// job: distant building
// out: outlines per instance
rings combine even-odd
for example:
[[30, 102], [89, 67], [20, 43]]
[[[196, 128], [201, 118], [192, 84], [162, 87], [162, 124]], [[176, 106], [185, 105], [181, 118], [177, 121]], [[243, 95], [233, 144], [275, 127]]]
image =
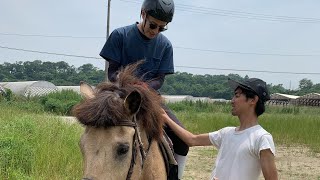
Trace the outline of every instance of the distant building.
[[219, 102], [230, 102], [230, 100], [222, 99], [212, 99], [208, 97], [195, 97], [188, 95], [162, 95], [162, 96], [167, 103], [172, 103], [184, 101], [190, 101], [195, 102], [199, 101], [208, 103]]
[[295, 105], [297, 103], [296, 100], [296, 99], [300, 97], [299, 96], [284, 94], [279, 93], [275, 93], [270, 95], [270, 100], [266, 103], [273, 105], [281, 105], [285, 106], [290, 104], [291, 105]]
[[164, 99], [166, 103], [172, 103], [184, 101], [191, 101], [193, 97], [189, 95], [162, 95], [162, 96]]
[[320, 106], [320, 93], [311, 93], [304, 95], [299, 97], [298, 99], [297, 97], [297, 101], [298, 105], [309, 106]]

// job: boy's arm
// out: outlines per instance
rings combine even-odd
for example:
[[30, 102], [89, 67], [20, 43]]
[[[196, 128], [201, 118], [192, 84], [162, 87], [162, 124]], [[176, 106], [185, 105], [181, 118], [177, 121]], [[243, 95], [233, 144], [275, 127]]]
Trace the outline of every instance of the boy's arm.
[[195, 135], [192, 133], [181, 127], [177, 124], [164, 112], [163, 116], [166, 123], [174, 132], [177, 136], [183, 140], [189, 147], [194, 146], [207, 146], [212, 145], [212, 144], [209, 138], [209, 134], [203, 134]]
[[265, 179], [268, 180], [278, 180], [277, 170], [276, 167], [274, 158], [274, 154], [272, 153], [270, 149], [260, 150], [260, 162], [263, 174]]

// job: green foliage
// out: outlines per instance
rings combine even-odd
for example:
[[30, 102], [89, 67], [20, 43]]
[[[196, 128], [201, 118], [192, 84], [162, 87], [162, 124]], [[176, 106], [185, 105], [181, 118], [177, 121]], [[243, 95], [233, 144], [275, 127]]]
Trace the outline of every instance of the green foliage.
[[83, 129], [78, 124], [68, 124], [57, 118], [43, 114], [41, 115], [31, 113], [16, 106], [16, 104], [0, 104], [0, 122], [3, 126], [0, 126], [0, 179], [9, 180], [22, 180], [47, 179], [80, 179], [82, 168], [82, 159], [78, 144], [79, 139]]
[[44, 110], [47, 111], [52, 112], [56, 114], [66, 115], [70, 115], [71, 111], [73, 106], [81, 101], [82, 97], [77, 93], [72, 90], [63, 90], [60, 92], [54, 92], [50, 93], [47, 95], [40, 98], [40, 101], [43, 106], [44, 106]]
[[96, 85], [104, 80], [104, 71], [96, 69], [92, 64], [86, 64], [76, 69], [74, 66], [69, 66], [67, 62], [62, 61], [58, 62], [43, 62], [39, 60], [32, 61], [34, 62], [26, 61], [24, 62], [20, 61], [12, 64], [7, 62], [0, 66], [0, 82], [19, 81], [37, 81], [42, 80], [51, 82], [56, 85], [79, 85], [80, 81], [85, 81], [92, 85]]
[[301, 112], [294, 114], [273, 114], [267, 113], [260, 118], [260, 124], [272, 134], [277, 144], [281, 144], [292, 145], [303, 144], [309, 146], [313, 150], [318, 153], [320, 152], [320, 133], [319, 129], [320, 125], [319, 108], [317, 115], [301, 113]]
[[178, 111], [195, 112], [200, 112], [213, 113], [211, 112], [220, 113], [226, 113], [230, 112], [231, 108], [230, 103], [221, 102], [217, 102], [211, 103], [202, 101], [198, 100], [200, 101], [184, 101], [177, 103], [167, 103], [168, 107], [174, 111]]
[[0, 167], [4, 169], [4, 174], [2, 175], [9, 177], [9, 179], [18, 179], [19, 175], [25, 178], [23, 174], [29, 174], [31, 171], [32, 163], [32, 159], [30, 158], [33, 158], [34, 154], [33, 150], [30, 145], [22, 140], [15, 138], [0, 138]]
[[13, 92], [9, 89], [5, 89], [5, 93], [3, 94], [3, 98], [7, 101], [11, 101], [12, 100], [14, 95], [13, 96]]
[[12, 106], [17, 107], [28, 112], [39, 113], [43, 114], [45, 112], [52, 113], [58, 115], [71, 115], [71, 111], [74, 105], [78, 103], [82, 100], [82, 97], [77, 93], [71, 90], [61, 90], [63, 91], [49, 93], [49, 94], [44, 96], [38, 97], [29, 97], [17, 96], [13, 94], [10, 95], [10, 101], [5, 101], [7, 100], [0, 101], [0, 105]]
[[29, 179], [28, 173], [29, 175], [32, 170], [32, 163], [34, 159], [35, 155], [34, 149], [32, 148], [34, 144], [34, 131], [36, 127], [36, 123], [33, 121], [26, 121], [16, 115], [13, 115], [11, 121], [8, 121], [4, 124], [5, 117], [9, 114], [1, 115], [1, 123], [3, 124], [0, 128], [0, 168], [1, 179], [6, 179], [6, 178], [1, 178], [2, 175], [8, 179]]
[[231, 74], [227, 76], [221, 75], [194, 75], [189, 73], [181, 72], [183, 73], [177, 72], [177, 73], [166, 77], [166, 81], [161, 89], [162, 94], [181, 95], [191, 95], [197, 97], [203, 97], [220, 98], [231, 99], [232, 92], [229, 87], [228, 82], [229, 77], [237, 80], [242, 78], [237, 75]]
[[[226, 76], [224, 75], [194, 75], [189, 73], [181, 72], [177, 72], [177, 73], [166, 77], [166, 81], [161, 89], [162, 94], [181, 95], [191, 95], [197, 97], [203, 97], [218, 98], [231, 99], [233, 94], [233, 93], [229, 86], [228, 82], [228, 78], [230, 78], [238, 81], [242, 81], [249, 78], [247, 75], [243, 78], [238, 75], [234, 74], [230, 74]], [[311, 81], [312, 80], [304, 79], [300, 81], [300, 89], [295, 91], [289, 90], [284, 88], [282, 84], [276, 85], [268, 84], [268, 88], [271, 93], [279, 93], [295, 95], [302, 95], [313, 92], [320, 92], [320, 84], [313, 85]]]
[[[7, 93], [8, 97], [11, 97], [6, 99], [8, 99], [9, 100], [1, 101], [0, 100], [0, 105], [7, 106], [13, 106], [23, 110], [38, 113], [43, 113], [44, 111], [43, 107], [39, 102], [39, 97], [35, 97], [29, 98], [21, 96], [14, 95], [13, 93]], [[11, 92], [10, 90], [9, 92]]]

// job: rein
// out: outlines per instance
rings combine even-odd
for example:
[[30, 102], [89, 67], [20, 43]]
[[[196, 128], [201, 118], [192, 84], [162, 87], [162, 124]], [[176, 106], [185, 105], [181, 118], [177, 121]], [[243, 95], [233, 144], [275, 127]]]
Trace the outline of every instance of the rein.
[[[133, 117], [133, 119], [131, 122], [127, 121], [122, 122], [116, 125], [117, 126], [127, 126], [132, 127], [136, 130], [135, 131], [133, 139], [132, 153], [132, 157], [126, 180], [130, 180], [133, 173], [133, 168], [136, 163], [136, 161], [137, 151], [140, 150], [141, 158], [141, 168], [143, 168], [145, 160], [151, 146], [151, 138], [148, 138], [148, 143], [149, 141], [148, 147], [146, 151], [144, 150], [143, 145], [137, 123], [136, 116], [135, 114]], [[137, 145], [140, 148], [138, 149], [137, 150]]]

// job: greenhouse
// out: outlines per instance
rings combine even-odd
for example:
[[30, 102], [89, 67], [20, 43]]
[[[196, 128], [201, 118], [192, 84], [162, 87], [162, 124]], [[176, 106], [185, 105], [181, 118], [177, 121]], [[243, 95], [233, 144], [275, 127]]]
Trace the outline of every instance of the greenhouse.
[[26, 81], [22, 82], [0, 82], [0, 86], [4, 87], [2, 88], [10, 89], [14, 94], [22, 96], [29, 97], [40, 96], [48, 94], [48, 93], [57, 91], [58, 89], [53, 83], [45, 81]]

